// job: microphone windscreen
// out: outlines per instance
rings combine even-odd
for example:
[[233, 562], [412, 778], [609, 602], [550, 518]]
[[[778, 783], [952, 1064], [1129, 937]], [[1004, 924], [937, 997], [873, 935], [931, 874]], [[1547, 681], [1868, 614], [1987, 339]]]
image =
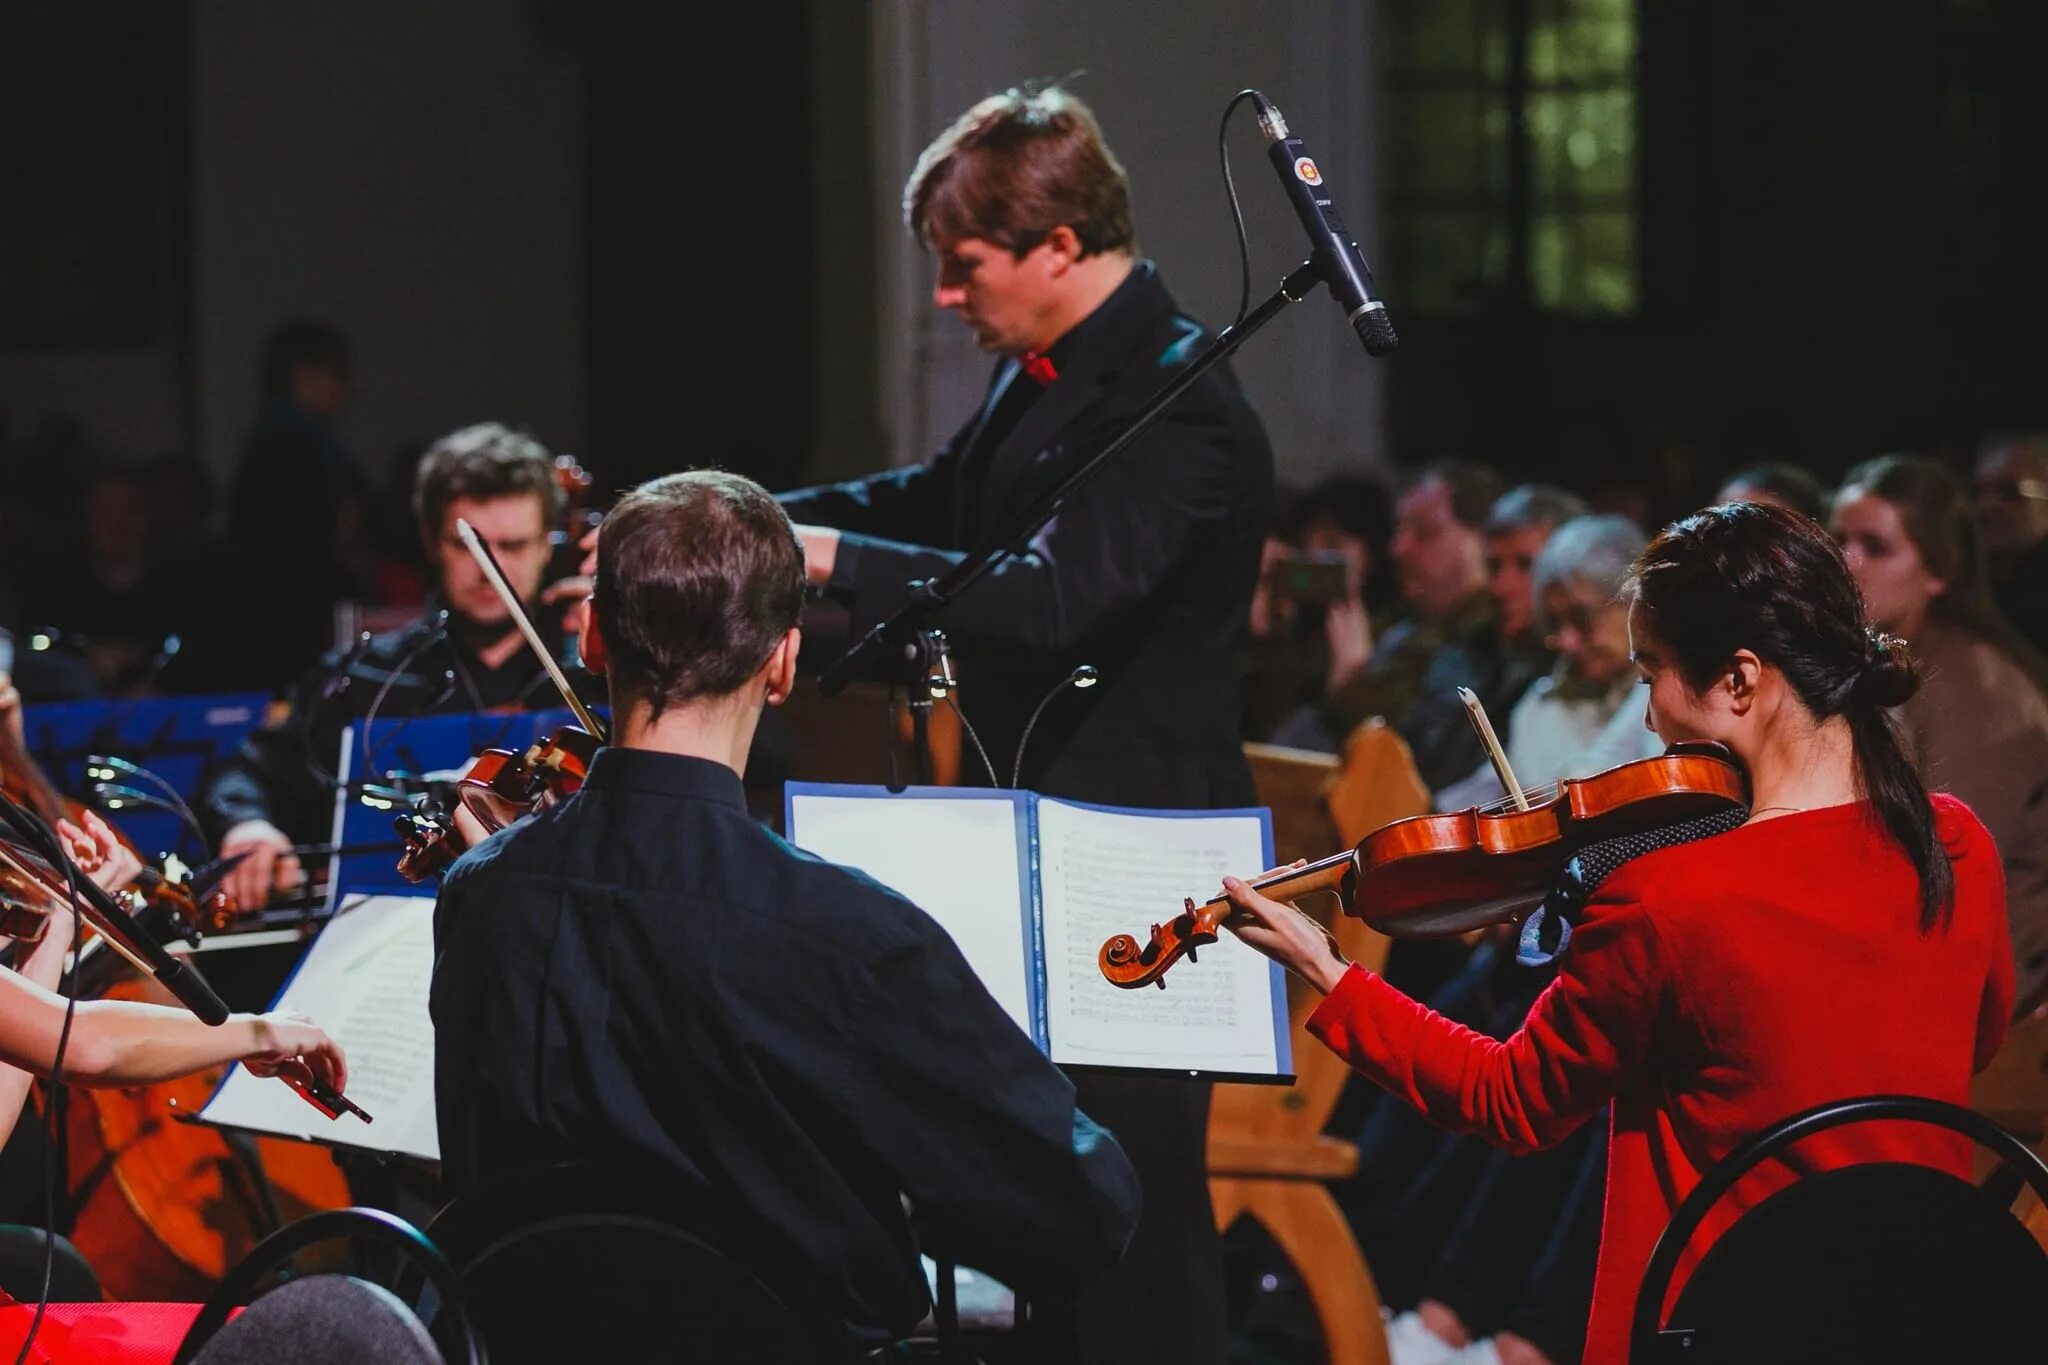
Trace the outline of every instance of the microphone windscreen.
[[1375, 357], [1384, 357], [1393, 354], [1398, 348], [1398, 338], [1384, 308], [1372, 307], [1359, 313], [1354, 322], [1355, 329], [1362, 340], [1368, 353]]

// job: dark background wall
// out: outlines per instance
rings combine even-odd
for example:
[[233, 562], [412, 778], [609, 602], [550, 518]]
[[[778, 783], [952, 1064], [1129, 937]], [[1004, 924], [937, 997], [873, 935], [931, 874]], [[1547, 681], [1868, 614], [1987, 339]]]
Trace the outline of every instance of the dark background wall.
[[[940, 324], [905, 322], [928, 286], [890, 214], [904, 159], [960, 104], [1000, 82], [1078, 68], [1140, 183], [1141, 224], [1185, 296], [1219, 322], [1236, 296], [1209, 121], [1236, 84], [1255, 80], [1309, 107], [1318, 152], [1357, 163], [1355, 219], [1370, 223], [1376, 129], [1408, 115], [1359, 96], [1377, 79], [1372, 27], [1351, 6], [1300, 5], [1288, 34], [1234, 5], [1096, 4], [1065, 11], [775, 0], [722, 12], [715, 30], [688, 8], [642, 0], [375, 0], [330, 8], [215, 2], [146, 6], [29, 0], [1, 17], [0, 402], [17, 444], [44, 414], [76, 414], [92, 447], [126, 457], [191, 447], [225, 473], [250, 408], [255, 342], [269, 320], [299, 310], [330, 316], [357, 340], [364, 387], [346, 434], [372, 474], [398, 446], [485, 414], [527, 423], [617, 484], [690, 463], [723, 462], [778, 485], [918, 454], [892, 448], [893, 412], [922, 403], [941, 434], [959, 408], [945, 384], [908, 391], [890, 356], [958, 346]], [[1405, 310], [1399, 262], [1376, 262], [1407, 346], [1385, 368], [1292, 335], [1332, 328], [1319, 309], [1287, 315], [1240, 369], [1281, 430], [1283, 468], [1302, 478], [1336, 464], [1461, 453], [1585, 482], [1648, 469], [1680, 500], [1725, 465], [1785, 456], [1831, 471], [1874, 450], [1916, 446], [1962, 457], [1986, 429], [2048, 423], [2048, 268], [2038, 247], [2048, 135], [2036, 88], [2048, 10], [2024, 0], [1922, 0], [1871, 10], [1739, 3], [1637, 6], [1640, 309], [1625, 318], [1558, 318], [1498, 298], [1459, 318]], [[1252, 142], [1240, 148], [1262, 271], [1293, 248]], [[1382, 393], [1390, 442], [1343, 406]], [[894, 96], [909, 81], [929, 95], [929, 109]]]
[[1637, 463], [1668, 488], [1667, 513], [1709, 492], [1722, 469], [1767, 458], [1803, 462], [1828, 475], [1869, 454], [1911, 447], [1965, 461], [1986, 430], [2048, 425], [2048, 266], [2039, 245], [2048, 126], [2039, 109], [2039, 55], [2048, 49], [2048, 7], [2008, 0], [1861, 8], [1751, 3], [1637, 5], [1642, 308], [1635, 318], [1592, 320], [1540, 316], [1500, 299], [1456, 320], [1410, 319], [1392, 376], [1390, 418], [1396, 447], [1409, 457], [1461, 452], [1586, 480], [1613, 478]]

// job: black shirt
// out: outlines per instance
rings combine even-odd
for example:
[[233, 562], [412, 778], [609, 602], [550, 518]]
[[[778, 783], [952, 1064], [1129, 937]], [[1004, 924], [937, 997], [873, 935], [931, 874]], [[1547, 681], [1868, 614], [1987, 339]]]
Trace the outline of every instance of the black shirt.
[[706, 759], [607, 747], [578, 795], [485, 841], [448, 872], [438, 901], [432, 1006], [442, 1171], [452, 1196], [533, 1166], [575, 1160], [654, 1181], [668, 1199], [702, 1212], [720, 1247], [851, 1342], [869, 1346], [905, 1335], [929, 1307], [917, 1247], [979, 1267], [1030, 1296], [1068, 1294], [1118, 1256], [1137, 1218], [1137, 1180], [1115, 1141], [1074, 1108], [1074, 1090], [985, 991], [945, 932], [922, 911], [872, 880], [799, 851], [747, 816], [739, 777]]
[[[268, 820], [297, 842], [318, 841], [331, 829], [335, 773], [342, 727], [363, 720], [374, 706], [377, 718], [395, 720], [419, 715], [479, 712], [503, 708], [544, 709], [563, 705], [541, 662], [524, 646], [495, 669], [486, 665], [455, 631], [440, 629], [437, 614], [412, 625], [373, 636], [366, 646], [330, 652], [291, 692], [288, 717], [278, 726], [253, 733], [238, 752], [204, 782], [194, 809], [216, 843], [232, 827], [248, 820]], [[569, 676], [586, 702], [604, 700], [582, 669], [570, 669]], [[538, 626], [546, 640], [557, 623], [544, 614]], [[374, 779], [358, 761], [353, 777]]]

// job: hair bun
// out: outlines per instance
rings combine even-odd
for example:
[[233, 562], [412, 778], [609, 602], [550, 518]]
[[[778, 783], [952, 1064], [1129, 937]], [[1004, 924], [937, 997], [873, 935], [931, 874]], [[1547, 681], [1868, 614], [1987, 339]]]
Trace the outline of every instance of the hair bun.
[[1857, 682], [1858, 692], [1877, 706], [1889, 708], [1902, 704], [1918, 691], [1921, 680], [1919, 667], [1905, 639], [1871, 630], [1867, 632], [1868, 642], [1863, 670]]

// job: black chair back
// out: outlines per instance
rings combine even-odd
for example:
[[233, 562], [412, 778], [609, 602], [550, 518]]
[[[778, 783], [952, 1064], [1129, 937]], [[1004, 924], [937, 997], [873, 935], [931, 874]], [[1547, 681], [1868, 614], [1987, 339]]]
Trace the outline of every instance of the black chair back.
[[497, 1365], [577, 1359], [625, 1359], [648, 1342], [660, 1342], [663, 1360], [803, 1365], [830, 1358], [813, 1325], [762, 1281], [684, 1223], [685, 1218], [640, 1188], [623, 1188], [582, 1167], [558, 1165], [467, 1194], [442, 1210], [428, 1225], [429, 1235], [445, 1249], [461, 1278], [467, 1304]]
[[1747, 1365], [1824, 1360], [1884, 1361], [2024, 1358], [2048, 1345], [2048, 1257], [2004, 1201], [1953, 1175], [1913, 1163], [1873, 1163], [1830, 1170], [1793, 1182], [1741, 1216], [1698, 1261], [1661, 1328], [1658, 1319], [1679, 1260], [1708, 1212], [1744, 1174], [1811, 1134], [1858, 1121], [1909, 1120], [1949, 1128], [1990, 1149], [2048, 1201], [2048, 1165], [2015, 1139], [1970, 1110], [1924, 1098], [1880, 1096], [1822, 1105], [1777, 1125], [1718, 1163], [1683, 1202], [1652, 1253], [1633, 1317], [1631, 1362], [1742, 1362]]
[[[226, 1274], [193, 1321], [174, 1359], [174, 1365], [194, 1365], [201, 1359], [268, 1361], [274, 1357], [258, 1353], [291, 1336], [296, 1321], [310, 1334], [336, 1315], [338, 1303], [365, 1298], [346, 1285], [368, 1290], [375, 1288], [346, 1276], [313, 1276], [308, 1281], [336, 1280], [315, 1292], [295, 1290], [278, 1305], [263, 1309], [262, 1304], [285, 1293], [283, 1287], [257, 1299], [243, 1316], [254, 1318], [258, 1329], [235, 1334], [248, 1354], [204, 1354], [235, 1308], [249, 1302], [259, 1284], [304, 1248], [344, 1238], [393, 1251], [427, 1282], [439, 1299], [433, 1321], [440, 1359], [465, 1365], [488, 1365], [487, 1351], [467, 1312], [463, 1287], [441, 1251], [413, 1225], [383, 1210], [355, 1207], [319, 1212], [294, 1222], [267, 1237]], [[369, 1296], [376, 1321], [357, 1324], [378, 1343], [404, 1343], [420, 1324], [401, 1300], [380, 1291]], [[300, 1356], [309, 1365], [318, 1360], [308, 1350]]]

